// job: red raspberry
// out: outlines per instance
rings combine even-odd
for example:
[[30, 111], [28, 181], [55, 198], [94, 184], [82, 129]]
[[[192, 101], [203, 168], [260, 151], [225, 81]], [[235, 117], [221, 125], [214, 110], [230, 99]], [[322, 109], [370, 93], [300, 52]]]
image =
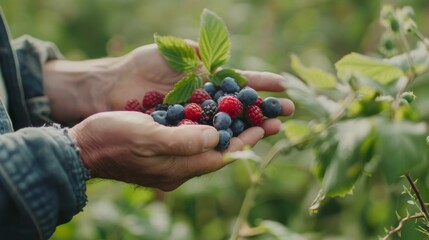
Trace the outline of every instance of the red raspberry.
[[177, 126], [184, 125], [198, 125], [198, 123], [192, 120], [188, 119], [184, 119], [180, 121], [177, 125]]
[[248, 107], [246, 114], [246, 119], [248, 123], [252, 126], [261, 126], [264, 121], [263, 114], [260, 108], [261, 107], [259, 107], [255, 105], [252, 105]]
[[156, 91], [149, 91], [147, 92], [146, 92], [143, 98], [142, 103], [143, 107], [146, 109], [154, 108], [157, 105], [162, 103], [164, 99], [165, 95], [162, 94]]
[[144, 113], [148, 114], [149, 115], [155, 111], [155, 108], [151, 108], [149, 109], [144, 111]]
[[188, 119], [196, 122], [199, 121], [202, 115], [202, 108], [196, 103], [189, 103], [191, 104], [187, 104], [184, 108], [184, 119]]
[[134, 99], [128, 99], [124, 107], [124, 110], [129, 111], [137, 111], [141, 112], [142, 111], [142, 107], [139, 101], [140, 100]]
[[218, 109], [220, 112], [224, 112], [228, 113], [232, 120], [238, 116], [242, 113], [243, 108], [243, 104], [239, 101], [239, 99], [233, 96], [226, 96], [221, 98], [218, 105]]
[[205, 100], [212, 99], [209, 93], [207, 92], [203, 89], [195, 89], [191, 96], [189, 100], [190, 103], [193, 103], [202, 104]]
[[263, 101], [263, 99], [262, 98], [258, 96], [256, 103], [254, 105], [258, 106], [259, 107], [260, 107]]

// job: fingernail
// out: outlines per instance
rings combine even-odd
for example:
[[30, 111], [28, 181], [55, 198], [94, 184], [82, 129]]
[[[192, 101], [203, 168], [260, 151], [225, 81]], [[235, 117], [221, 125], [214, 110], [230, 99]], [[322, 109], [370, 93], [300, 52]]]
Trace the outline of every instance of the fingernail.
[[214, 148], [218, 143], [219, 139], [219, 135], [216, 129], [214, 128], [207, 128], [202, 132], [203, 136], [204, 146], [204, 150], [206, 150]]

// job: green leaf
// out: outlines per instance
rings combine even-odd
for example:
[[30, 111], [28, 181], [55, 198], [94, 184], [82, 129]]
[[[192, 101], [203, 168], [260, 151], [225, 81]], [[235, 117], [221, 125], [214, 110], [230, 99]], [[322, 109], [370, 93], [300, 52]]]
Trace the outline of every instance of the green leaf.
[[317, 89], [320, 88], [335, 88], [336, 84], [336, 81], [335, 76], [322, 70], [323, 69], [313, 68], [315, 67], [308, 68], [303, 65], [300, 60], [296, 55], [291, 55], [291, 66], [292, 68], [301, 79], [308, 83], [308, 85], [312, 87]]
[[204, 9], [201, 18], [201, 23], [199, 43], [200, 53], [203, 63], [208, 71], [213, 74], [217, 68], [225, 64], [229, 60], [230, 54], [230, 43], [227, 29], [223, 20], [214, 13], [207, 9]]
[[419, 123], [407, 121], [393, 122], [389, 119], [380, 119], [377, 121], [378, 133], [379, 137], [377, 142], [380, 165], [378, 165], [389, 183], [399, 180], [400, 176], [408, 172], [412, 168], [426, 161], [427, 155], [426, 137], [427, 133], [427, 128], [425, 123]]
[[269, 234], [269, 238], [265, 238], [268, 239], [289, 240], [302, 240], [306, 239], [305, 237], [293, 231], [286, 226], [279, 222], [274, 221], [270, 220], [263, 220], [258, 227], [261, 228], [266, 229], [266, 230], [268, 234], [262, 235], [265, 236]]
[[183, 39], [171, 36], [159, 36], [155, 35], [155, 41], [161, 53], [168, 62], [172, 68], [173, 68], [177, 71], [182, 72], [192, 72], [197, 68], [199, 64], [199, 60], [194, 49], [183, 40]]
[[172, 91], [169, 92], [166, 96], [164, 100], [164, 104], [168, 104], [181, 103], [188, 101], [194, 90], [202, 87], [202, 80], [198, 75], [194, 74], [189, 74], [176, 83]]
[[366, 77], [371, 78], [383, 84], [387, 84], [395, 80], [404, 75], [404, 73], [401, 69], [394, 65], [388, 62], [381, 59], [370, 57], [360, 54], [356, 53], [352, 53], [345, 56], [335, 64], [336, 68], [338, 72], [338, 76], [343, 79], [347, 79], [354, 75], [362, 75]]
[[315, 152], [317, 160], [315, 170], [315, 174], [322, 182], [322, 188], [328, 197], [343, 196], [351, 191], [356, 181], [362, 174], [364, 166], [373, 157], [373, 147], [375, 139], [373, 132], [373, 124], [367, 119], [354, 119], [337, 123], [330, 128], [326, 133], [321, 135], [315, 143]]
[[[428, 49], [425, 44], [424, 44], [420, 42], [419, 43], [415, 49], [410, 52], [409, 56], [411, 57], [414, 68], [415, 73], [418, 74], [424, 73], [429, 67], [429, 54]], [[408, 56], [405, 52], [404, 54], [398, 55], [388, 59], [385, 61], [387, 62], [400, 68], [401, 68], [403, 72], [409, 72], [411, 69], [410, 65], [408, 61]]]
[[217, 72], [211, 77], [211, 81], [216, 85], [219, 86], [221, 82], [224, 78], [229, 77], [236, 79], [239, 85], [242, 87], [246, 85], [247, 85], [248, 81], [247, 79], [234, 70], [225, 68]]
[[285, 134], [288, 139], [293, 143], [297, 143], [304, 139], [306, 137], [311, 133], [311, 130], [309, 126], [308, 127], [309, 123], [305, 121], [293, 120], [289, 120], [284, 123], [285, 127]]

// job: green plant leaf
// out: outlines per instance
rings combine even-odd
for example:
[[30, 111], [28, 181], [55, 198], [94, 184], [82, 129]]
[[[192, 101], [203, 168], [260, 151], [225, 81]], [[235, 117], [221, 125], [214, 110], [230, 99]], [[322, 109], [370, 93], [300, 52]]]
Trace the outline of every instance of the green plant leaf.
[[169, 92], [166, 96], [164, 100], [164, 104], [168, 104], [181, 103], [188, 101], [194, 90], [202, 87], [202, 80], [198, 75], [194, 74], [189, 74], [176, 83], [172, 91]]
[[312, 67], [311, 68], [305, 67], [297, 56], [293, 54], [292, 56], [291, 54], [291, 66], [293, 70], [298, 76], [310, 86], [317, 89], [320, 88], [335, 88], [336, 84], [336, 80], [335, 76], [320, 69]]
[[[420, 42], [419, 43], [416, 48], [411, 51], [409, 55], [411, 57], [414, 68], [415, 73], [420, 74], [425, 72], [429, 67], [429, 51], [425, 44], [424, 44]], [[396, 66], [400, 68], [405, 72], [409, 72], [411, 69], [410, 65], [408, 61], [408, 55], [405, 53], [393, 57], [386, 60], [386, 62], [387, 62]]]
[[393, 122], [389, 119], [380, 118], [377, 122], [377, 126], [379, 138], [378, 137], [377, 144], [380, 164], [379, 166], [381, 171], [384, 175], [389, 183], [392, 183], [400, 179], [400, 176], [406, 173], [412, 168], [426, 161], [427, 157], [427, 147], [426, 142], [427, 128], [425, 123], [419, 123], [407, 121], [397, 121]]
[[242, 87], [246, 85], [247, 85], [248, 81], [247, 79], [234, 70], [232, 69], [225, 68], [217, 72], [211, 77], [211, 81], [216, 85], [219, 86], [223, 79], [227, 77], [230, 77], [236, 79], [239, 85]]
[[289, 120], [284, 123], [285, 127], [285, 134], [288, 139], [293, 143], [297, 143], [304, 139], [306, 137], [311, 133], [311, 130], [309, 126], [309, 123], [305, 121], [293, 120]]
[[371, 121], [367, 119], [354, 119], [337, 123], [330, 128], [315, 141], [315, 153], [317, 160], [315, 168], [315, 174], [322, 183], [322, 188], [326, 195], [330, 197], [343, 196], [351, 191], [356, 181], [362, 174], [364, 166], [373, 156], [373, 148], [375, 140], [375, 136], [373, 133], [373, 125]]
[[183, 39], [171, 36], [161, 36], [155, 35], [154, 38], [159, 50], [166, 60], [167, 60], [171, 67], [180, 72], [192, 72], [197, 68], [199, 64], [199, 60], [194, 49], [190, 45], [186, 43]]
[[401, 69], [385, 60], [366, 56], [361, 54], [356, 53], [352, 53], [345, 56], [335, 64], [339, 77], [344, 80], [349, 78], [354, 75], [361, 75], [366, 77], [371, 78], [383, 84], [387, 84], [395, 80], [404, 75], [404, 73]]
[[227, 29], [222, 19], [214, 13], [208, 9], [204, 9], [201, 18], [201, 24], [199, 42], [200, 53], [202, 61], [206, 68], [210, 73], [214, 73], [217, 68], [225, 64], [229, 60], [230, 54], [230, 42]]

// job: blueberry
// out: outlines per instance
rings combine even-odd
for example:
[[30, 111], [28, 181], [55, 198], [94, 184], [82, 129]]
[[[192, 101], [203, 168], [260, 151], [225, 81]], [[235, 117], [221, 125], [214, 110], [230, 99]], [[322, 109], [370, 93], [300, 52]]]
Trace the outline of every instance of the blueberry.
[[223, 79], [220, 85], [221, 89], [225, 92], [228, 93], [232, 93], [240, 91], [240, 87], [235, 79], [230, 77], [227, 77]]
[[237, 136], [242, 132], [244, 131], [245, 127], [244, 122], [241, 120], [237, 118], [233, 120], [230, 126], [231, 131], [232, 129], [233, 135], [233, 136]]
[[217, 87], [211, 82], [207, 82], [203, 85], [203, 89], [213, 97], [214, 95], [217, 91]]
[[225, 95], [224, 91], [220, 90], [219, 90], [214, 94], [213, 99], [213, 100], [217, 102], [220, 97]]
[[231, 119], [229, 115], [227, 113], [223, 112], [220, 112], [216, 113], [213, 119], [213, 126], [218, 130], [225, 130], [229, 128], [231, 123]]
[[214, 147], [218, 150], [223, 150], [227, 149], [230, 143], [231, 137], [230, 133], [227, 132], [229, 131], [223, 130], [219, 130], [219, 141], [216, 147]]
[[258, 96], [257, 92], [252, 88], [248, 87], [244, 87], [238, 94], [237, 97], [243, 104], [248, 105], [252, 105], [256, 103]]
[[279, 100], [277, 98], [273, 97], [268, 97], [264, 99], [261, 105], [261, 108], [263, 115], [269, 118], [274, 118], [280, 115], [282, 110], [282, 107]]
[[167, 119], [169, 123], [173, 125], [177, 125], [177, 123], [183, 119], [184, 113], [184, 108], [182, 105], [178, 104], [174, 104], [169, 107], [167, 111]]
[[210, 99], [207, 99], [209, 100], [205, 100], [201, 105], [201, 108], [203, 108], [208, 105], [213, 105], [217, 106], [217, 104], [214, 100]]
[[156, 111], [155, 111], [150, 114], [151, 116], [154, 120], [154, 121], [159, 123], [160, 124], [164, 125], [168, 125], [168, 122], [166, 116], [167, 118], [167, 112], [163, 110], [158, 110]]
[[229, 128], [225, 130], [231, 135], [229, 136], [233, 137], [233, 130], [232, 132], [231, 128]]

